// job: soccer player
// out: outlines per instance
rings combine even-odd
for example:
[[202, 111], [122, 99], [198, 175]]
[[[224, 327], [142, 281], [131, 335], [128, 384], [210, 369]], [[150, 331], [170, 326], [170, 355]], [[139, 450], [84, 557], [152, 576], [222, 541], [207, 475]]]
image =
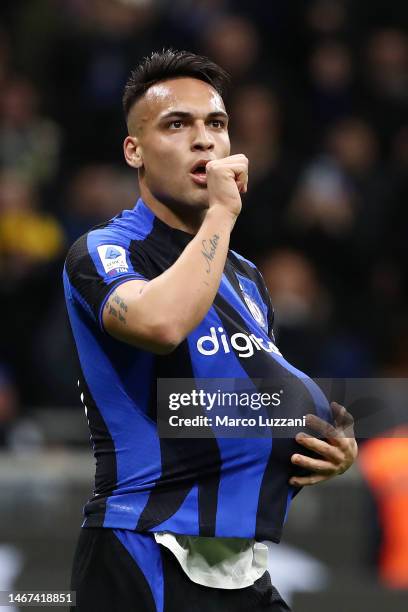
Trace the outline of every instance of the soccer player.
[[[207, 58], [171, 50], [153, 54], [136, 68], [126, 86], [123, 100], [129, 134], [123, 143], [126, 162], [138, 171], [141, 197], [135, 207], [83, 235], [69, 250], [64, 271], [66, 301], [81, 366], [80, 392], [87, 416], [96, 460], [95, 491], [83, 510], [85, 516], [74, 560], [71, 588], [77, 592], [77, 608], [82, 612], [230, 612], [268, 610], [276, 612], [289, 609], [272, 584], [267, 568], [267, 548], [260, 540], [278, 541], [291, 499], [302, 486], [322, 481], [345, 471], [356, 457], [355, 440], [343, 434], [344, 408], [335, 407], [336, 425], [327, 424], [324, 438], [300, 435], [295, 439], [209, 437], [177, 440], [158, 436], [155, 389], [157, 378], [219, 378], [276, 379], [285, 375], [304, 389], [304, 409], [313, 414], [316, 426], [330, 420], [327, 402], [317, 386], [286, 361], [275, 345], [272, 329], [273, 311], [260, 273], [252, 263], [229, 249], [230, 236], [241, 209], [241, 195], [247, 191], [248, 161], [244, 154], [230, 155], [227, 115], [222, 96], [227, 74]], [[302, 455], [300, 443], [308, 450]], [[298, 468], [309, 470], [302, 476]]]

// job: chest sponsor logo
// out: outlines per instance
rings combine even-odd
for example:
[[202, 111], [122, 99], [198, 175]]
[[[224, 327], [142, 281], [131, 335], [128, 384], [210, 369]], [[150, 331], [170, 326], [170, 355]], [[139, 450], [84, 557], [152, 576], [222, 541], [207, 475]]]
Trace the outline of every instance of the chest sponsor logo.
[[97, 247], [100, 258], [106, 274], [110, 276], [116, 273], [128, 272], [128, 266], [125, 249], [121, 246], [117, 245], [101, 245]]
[[232, 350], [237, 353], [239, 357], [244, 358], [252, 357], [256, 351], [264, 351], [268, 353], [273, 353], [281, 355], [280, 351], [272, 341], [252, 334], [247, 334], [242, 332], [238, 332], [229, 337], [227, 335], [222, 327], [218, 327], [217, 330], [214, 326], [209, 328], [210, 334], [201, 336], [197, 341], [197, 348], [200, 353], [206, 356], [211, 356], [216, 354], [221, 351], [228, 355]]

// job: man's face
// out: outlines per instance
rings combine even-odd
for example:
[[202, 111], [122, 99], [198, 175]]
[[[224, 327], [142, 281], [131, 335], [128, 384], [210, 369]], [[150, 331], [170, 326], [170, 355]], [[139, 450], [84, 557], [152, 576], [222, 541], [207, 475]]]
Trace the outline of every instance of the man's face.
[[[146, 187], [155, 198], [171, 208], [188, 206], [203, 209], [208, 208], [208, 194], [205, 173], [205, 161], [227, 157], [230, 152], [230, 144], [228, 132], [228, 117], [221, 97], [209, 84], [193, 78], [178, 78], [159, 83], [151, 87], [142, 99], [135, 104], [129, 116], [129, 128], [130, 138], [134, 137], [139, 161], [141, 186]], [[201, 161], [200, 168], [195, 166]]]

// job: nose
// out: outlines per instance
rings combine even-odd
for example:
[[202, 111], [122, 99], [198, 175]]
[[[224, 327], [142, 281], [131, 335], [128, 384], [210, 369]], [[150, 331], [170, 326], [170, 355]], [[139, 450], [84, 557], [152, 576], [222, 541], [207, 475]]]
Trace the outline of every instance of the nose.
[[213, 139], [211, 135], [207, 129], [205, 124], [203, 121], [199, 121], [195, 124], [195, 128], [193, 132], [193, 136], [191, 148], [196, 151], [199, 150], [212, 150], [214, 147], [214, 143]]

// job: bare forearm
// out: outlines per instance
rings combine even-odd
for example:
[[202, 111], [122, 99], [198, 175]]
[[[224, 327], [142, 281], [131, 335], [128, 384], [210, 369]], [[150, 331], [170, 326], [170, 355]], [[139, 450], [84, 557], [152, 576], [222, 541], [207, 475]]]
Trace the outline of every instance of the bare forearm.
[[175, 337], [181, 340], [197, 326], [204, 317], [212, 304], [219, 287], [228, 251], [231, 231], [234, 221], [230, 213], [219, 207], [214, 207], [209, 210], [199, 231], [174, 264], [161, 275], [143, 287], [142, 294], [143, 307], [148, 312], [154, 312], [157, 319], [165, 321], [171, 327]]

